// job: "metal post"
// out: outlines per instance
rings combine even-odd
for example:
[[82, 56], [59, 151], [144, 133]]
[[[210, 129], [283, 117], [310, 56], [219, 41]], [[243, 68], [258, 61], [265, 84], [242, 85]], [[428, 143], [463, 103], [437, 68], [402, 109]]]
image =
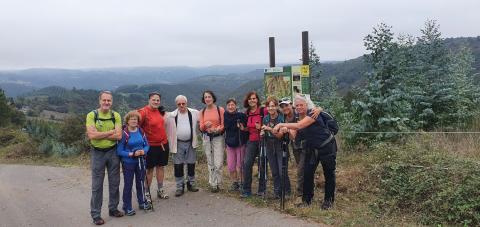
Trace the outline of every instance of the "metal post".
[[308, 31], [303, 31], [302, 34], [302, 59], [303, 65], [309, 65], [310, 60], [309, 57], [309, 46], [308, 35]]
[[270, 67], [275, 67], [275, 38], [273, 37], [269, 37], [269, 51], [270, 63]]

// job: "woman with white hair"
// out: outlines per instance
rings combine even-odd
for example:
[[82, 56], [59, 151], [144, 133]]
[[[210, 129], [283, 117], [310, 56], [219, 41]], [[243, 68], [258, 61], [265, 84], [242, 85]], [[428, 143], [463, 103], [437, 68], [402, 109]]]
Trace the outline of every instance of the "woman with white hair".
[[[338, 126], [333, 118], [327, 113], [323, 111], [317, 119], [312, 118], [310, 115], [311, 110], [308, 109], [308, 99], [304, 95], [296, 95], [294, 104], [298, 113], [307, 113], [303, 119], [295, 123], [282, 123], [278, 124], [274, 127], [273, 132], [284, 131], [289, 131], [294, 136], [299, 136], [306, 140], [306, 148], [307, 150], [305, 160], [303, 194], [303, 206], [310, 206], [314, 193], [314, 174], [319, 163], [322, 164], [325, 180], [325, 190], [324, 201], [321, 207], [323, 209], [328, 209], [332, 208], [334, 202], [335, 186], [336, 153], [337, 147], [335, 139], [333, 135], [338, 131]], [[296, 135], [296, 132], [288, 129], [298, 130], [302, 129], [302, 134]]]

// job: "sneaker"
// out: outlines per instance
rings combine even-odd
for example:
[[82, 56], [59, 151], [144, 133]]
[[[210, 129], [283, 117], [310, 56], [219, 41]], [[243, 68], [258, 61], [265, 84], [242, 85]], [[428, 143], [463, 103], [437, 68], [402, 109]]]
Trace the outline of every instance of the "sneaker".
[[200, 190], [196, 187], [195, 183], [193, 183], [187, 182], [187, 190], [191, 192], [197, 192]]
[[324, 210], [328, 210], [332, 208], [333, 206], [333, 202], [329, 200], [326, 200], [326, 202], [325, 200], [321, 206], [321, 209]]
[[182, 188], [177, 188], [175, 192], [175, 196], [178, 197], [183, 195], [184, 193], [184, 189]]
[[116, 217], [123, 217], [124, 215], [123, 213], [118, 210], [110, 210], [109, 212], [109, 216]]
[[131, 210], [124, 210], [126, 216], [132, 216], [136, 214], [135, 210], [133, 209], [129, 209]]
[[240, 187], [239, 183], [237, 182], [233, 182], [231, 186], [230, 187], [229, 191], [230, 191], [234, 192], [239, 191]]
[[149, 202], [145, 202], [145, 203], [140, 205], [139, 208], [142, 210], [149, 210], [153, 207], [152, 206]]
[[249, 192], [243, 192], [240, 196], [240, 198], [246, 198], [251, 197], [252, 194]]
[[169, 197], [165, 192], [163, 189], [159, 189], [158, 188], [157, 193], [158, 198], [163, 199], [168, 199]]

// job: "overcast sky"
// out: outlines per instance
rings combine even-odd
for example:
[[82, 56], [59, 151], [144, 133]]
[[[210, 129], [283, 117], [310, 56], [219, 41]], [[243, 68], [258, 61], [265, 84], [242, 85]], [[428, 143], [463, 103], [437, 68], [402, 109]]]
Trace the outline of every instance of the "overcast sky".
[[437, 19], [444, 37], [471, 36], [480, 36], [480, 0], [400, 0], [396, 1], [382, 0], [337, 0], [333, 1], [315, 0], [167, 0], [0, 0], [0, 69], [17, 69], [39, 67], [79, 68], [129, 66], [174, 66], [178, 65], [197, 66], [236, 64], [268, 64], [268, 36], [274, 36], [276, 40], [277, 63], [298, 61], [301, 56], [301, 31], [308, 30], [310, 39], [314, 44], [322, 61], [351, 59], [364, 53], [363, 37], [372, 31], [372, 27], [383, 21], [392, 26], [395, 33], [417, 34], [427, 19]]

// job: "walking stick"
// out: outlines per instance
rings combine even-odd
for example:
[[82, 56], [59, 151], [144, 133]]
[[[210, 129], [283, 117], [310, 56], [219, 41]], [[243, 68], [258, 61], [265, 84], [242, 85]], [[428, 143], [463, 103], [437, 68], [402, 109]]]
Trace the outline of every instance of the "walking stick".
[[241, 147], [242, 146], [241, 139], [241, 130], [239, 126], [241, 125], [240, 119], [237, 119], [238, 135], [240, 150], [240, 164], [241, 162], [240, 169], [240, 188], [240, 192], [242, 192], [243, 186], [243, 157], [242, 152], [243, 154]]
[[[147, 186], [145, 189], [146, 175], [145, 160], [143, 155], [138, 157], [139, 162], [139, 166], [141, 173], [142, 176], [140, 177], [141, 179], [141, 183], [142, 191], [144, 202], [150, 203], [151, 207], [151, 210], [154, 211], [153, 202], [152, 197], [151, 199], [150, 187]], [[147, 212], [146, 208], [145, 211], [146, 212]], [[147, 193], [144, 192], [146, 191]]]
[[286, 186], [286, 182], [288, 171], [288, 164], [287, 160], [288, 148], [288, 134], [285, 134], [282, 140], [282, 167], [281, 186], [281, 196], [280, 205], [282, 210], [286, 209], [285, 208], [285, 202]]
[[268, 170], [266, 150], [266, 139], [264, 135], [261, 139], [262, 143], [260, 153], [261, 153], [258, 161], [262, 163], [262, 167], [259, 172], [260, 175], [262, 171], [263, 169], [265, 187], [265, 191], [263, 197], [264, 201], [266, 198], [267, 187], [268, 177]]

